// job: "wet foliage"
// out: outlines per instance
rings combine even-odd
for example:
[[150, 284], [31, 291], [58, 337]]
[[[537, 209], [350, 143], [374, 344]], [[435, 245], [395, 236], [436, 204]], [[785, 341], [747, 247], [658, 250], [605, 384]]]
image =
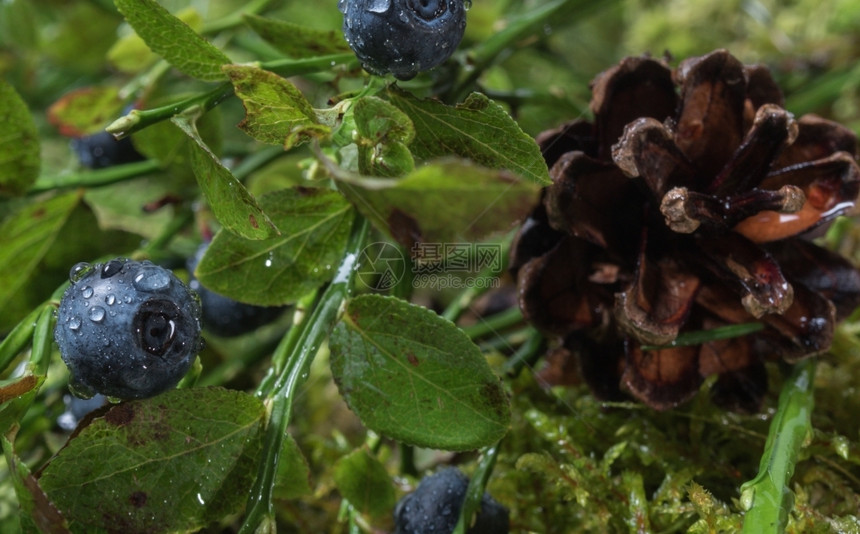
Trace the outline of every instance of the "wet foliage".
[[[445, 528], [463, 534], [486, 506], [507, 517], [511, 532], [860, 532], [860, 316], [857, 311], [860, 226], [852, 203], [857, 194], [858, 13], [852, 1], [730, 2], [531, 0], [491, 2], [359, 1], [12, 0], [0, 3], [0, 441], [0, 532], [396, 532], [405, 510], [440, 510]], [[168, 365], [184, 343], [179, 370], [155, 396], [118, 394], [84, 405], [70, 395], [75, 381], [53, 338], [87, 329], [85, 353], [130, 349], [148, 363]], [[196, 319], [200, 310], [169, 291], [191, 282], [254, 309], [278, 310], [259, 322], [219, 334]], [[87, 141], [108, 131], [132, 156], [110, 161]], [[99, 389], [125, 379], [129, 371], [111, 361]], [[122, 314], [131, 327], [113, 335], [97, 328]], [[440, 504], [422, 495], [456, 492], [459, 502]], [[119, 279], [143, 293], [119, 294]], [[82, 309], [61, 305], [67, 291]]]

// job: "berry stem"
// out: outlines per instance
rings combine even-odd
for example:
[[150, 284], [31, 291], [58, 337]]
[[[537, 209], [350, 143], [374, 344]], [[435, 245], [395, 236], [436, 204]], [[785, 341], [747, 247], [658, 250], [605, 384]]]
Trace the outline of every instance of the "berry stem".
[[762, 455], [758, 475], [741, 486], [741, 505], [746, 511], [743, 527], [743, 533], [783, 532], [787, 523], [789, 513], [793, 508], [794, 497], [789, 485], [801, 449], [806, 439], [812, 433], [811, 416], [814, 405], [814, 379], [816, 367], [816, 358], [809, 358], [795, 365], [792, 375], [784, 385], [779, 398], [778, 408], [771, 423], [764, 451]]
[[277, 361], [286, 356], [286, 364], [266, 397], [266, 402], [270, 409], [257, 476], [250, 492], [245, 519], [240, 530], [241, 534], [255, 532], [262, 521], [273, 516], [272, 495], [280, 455], [290, 419], [292, 403], [298, 388], [306, 379], [311, 362], [337, 320], [343, 304], [351, 289], [355, 271], [356, 261], [366, 241], [369, 225], [365, 219], [357, 217], [342, 261], [333, 280], [326, 288], [315, 304], [310, 314], [292, 328], [278, 347], [273, 358]]
[[27, 193], [34, 194], [56, 189], [82, 187], [95, 187], [113, 184], [155, 172], [160, 168], [158, 162], [154, 160], [146, 160], [137, 162], [123, 164], [96, 170], [53, 176], [41, 176]]
[[[135, 132], [157, 123], [181, 114], [193, 108], [199, 108], [206, 112], [234, 94], [233, 85], [229, 82], [224, 82], [209, 91], [160, 107], [144, 110], [133, 110], [128, 114], [118, 119], [105, 129], [114, 135], [117, 139], [121, 139]], [[331, 70], [334, 65], [341, 64], [352, 66], [357, 65], [357, 61], [354, 55], [343, 53], [303, 59], [281, 59], [259, 64], [262, 69], [271, 71], [286, 77]]]

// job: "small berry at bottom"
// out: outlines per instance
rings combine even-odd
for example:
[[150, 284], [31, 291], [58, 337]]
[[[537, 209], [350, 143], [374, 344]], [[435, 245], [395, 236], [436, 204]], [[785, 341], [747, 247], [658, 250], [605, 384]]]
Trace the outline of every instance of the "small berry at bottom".
[[63, 359], [71, 373], [70, 387], [77, 395], [90, 396], [97, 393], [122, 399], [147, 398], [174, 387], [190, 368], [196, 355], [202, 347], [199, 298], [170, 271], [147, 261], [139, 262], [119, 257], [104, 264], [78, 263], [70, 272], [71, 285], [65, 290], [59, 305], [54, 337]]
[[[470, 480], [456, 468], [447, 468], [422, 479], [415, 491], [402, 498], [398, 503], [394, 511], [395, 527], [395, 534], [450, 534], [456, 526]], [[467, 529], [467, 534], [507, 534], [509, 530], [509, 517], [507, 509], [485, 493], [482, 499], [480, 508], [471, 527]]]

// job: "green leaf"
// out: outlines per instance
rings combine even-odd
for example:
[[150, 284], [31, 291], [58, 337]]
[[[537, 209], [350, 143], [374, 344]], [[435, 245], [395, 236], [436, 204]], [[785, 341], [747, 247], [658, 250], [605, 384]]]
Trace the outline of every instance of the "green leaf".
[[51, 249], [58, 235], [80, 200], [80, 194], [76, 191], [28, 204], [5, 220], [0, 225], [0, 235], [3, 239], [3, 245], [0, 249], [0, 307], [4, 307], [9, 298], [28, 280], [41, 260]]
[[293, 499], [312, 494], [312, 489], [310, 483], [310, 467], [295, 440], [290, 434], [285, 434], [284, 439], [279, 457], [276, 478], [272, 494], [278, 499]]
[[228, 74], [238, 96], [243, 102], [246, 112], [246, 117], [239, 125], [247, 134], [261, 142], [283, 146], [287, 149], [305, 142], [310, 138], [327, 136], [331, 129], [318, 122], [313, 108], [306, 98], [291, 82], [272, 72], [249, 66], [230, 65], [223, 68], [224, 72]]
[[39, 481], [45, 492], [70, 522], [75, 532], [95, 528], [114, 530], [121, 524], [125, 532], [162, 532], [195, 531], [240, 509], [253, 479], [265, 414], [263, 403], [251, 395], [221, 388], [191, 388], [170, 391], [154, 398], [125, 402], [115, 406], [71, 438], [68, 443], [44, 469]]
[[411, 146], [413, 154], [420, 159], [430, 159], [453, 155], [470, 159], [482, 166], [495, 169], [505, 169], [537, 184], [547, 185], [551, 183], [545, 161], [538, 146], [532, 137], [523, 132], [518, 125], [502, 107], [480, 93], [472, 93], [462, 104], [452, 107], [431, 99], [419, 99], [408, 93], [393, 88], [388, 92], [392, 102], [410, 117], [416, 130], [416, 137]]
[[482, 240], [492, 234], [507, 231], [519, 220], [525, 217], [537, 200], [538, 187], [506, 172], [479, 167], [467, 160], [445, 159], [420, 167], [401, 180], [369, 180], [353, 179], [349, 176], [335, 176], [341, 179], [339, 187], [361, 212], [379, 227], [385, 229], [404, 246], [411, 247], [418, 243], [451, 243]]
[[358, 99], [351, 108], [356, 134], [356, 141], [359, 151], [359, 173], [385, 177], [400, 176], [414, 169], [414, 161], [411, 153], [407, 146], [414, 138], [415, 134], [414, 128], [408, 116], [391, 104], [377, 97], [369, 96]]
[[20, 515], [21, 527], [24, 532], [39, 532], [47, 534], [70, 534], [68, 523], [61, 513], [48, 498], [26, 465], [15, 453], [10, 436], [3, 435], [0, 439], [11, 479], [17, 496], [20, 509]]
[[373, 517], [379, 517], [389, 513], [395, 504], [396, 498], [395, 490], [390, 477], [382, 463], [365, 448], [360, 448], [341, 458], [335, 466], [333, 476], [338, 489], [343, 497], [356, 509], [363, 514]]
[[510, 404], [504, 390], [477, 347], [452, 323], [427, 309], [396, 298], [364, 294], [349, 302], [343, 316], [330, 337], [332, 373], [341, 393], [350, 407], [368, 428], [409, 444], [448, 450], [470, 450], [493, 444], [505, 435], [510, 421]]
[[225, 74], [221, 70], [222, 65], [231, 63], [230, 59], [217, 48], [210, 44], [190, 27], [153, 0], [115, 0], [116, 6], [136, 32], [152, 50], [161, 56], [173, 66], [186, 75], [206, 81], [216, 81], [226, 79]]
[[194, 123], [184, 117], [175, 117], [170, 120], [182, 129], [195, 143], [190, 143], [191, 165], [200, 187], [208, 203], [219, 222], [230, 231], [249, 239], [263, 239], [279, 234], [278, 230], [244, 186], [220, 161], [200, 137]]
[[289, 57], [298, 58], [305, 58], [340, 53], [349, 51], [349, 47], [341, 32], [333, 30], [320, 30], [285, 21], [253, 15], [245, 15], [245, 20], [252, 29], [262, 38]]
[[48, 108], [48, 119], [64, 136], [77, 137], [90, 135], [102, 130], [122, 110], [123, 102], [120, 98], [118, 88], [107, 86], [103, 87], [89, 87], [76, 90], [67, 93]]
[[260, 305], [281, 305], [293, 302], [333, 277], [349, 235], [353, 214], [350, 204], [337, 192], [323, 189], [293, 188], [270, 193], [261, 197], [260, 203], [282, 231], [280, 236], [254, 242], [227, 232], [218, 232], [195, 270], [201, 284], [212, 290], [239, 301]]
[[[107, 53], [107, 60], [117, 69], [125, 73], [137, 73], [148, 69], [159, 57], [151, 50], [137, 33], [128, 33], [116, 41]], [[189, 7], [177, 12], [175, 16], [197, 33], [203, 28], [202, 18], [197, 11]]]
[[0, 78], [0, 195], [21, 195], [35, 182], [40, 170], [40, 146], [36, 126], [25, 102], [10, 84]]

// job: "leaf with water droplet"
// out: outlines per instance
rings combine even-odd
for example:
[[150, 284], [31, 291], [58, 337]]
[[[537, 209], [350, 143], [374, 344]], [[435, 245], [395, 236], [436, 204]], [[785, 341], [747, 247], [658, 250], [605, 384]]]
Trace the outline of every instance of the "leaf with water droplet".
[[195, 143], [190, 143], [191, 165], [200, 187], [218, 221], [227, 229], [248, 239], [264, 239], [278, 234], [278, 229], [266, 214], [262, 210], [256, 200], [244, 186], [220, 161], [200, 137], [196, 129], [194, 122], [184, 117], [173, 117], [172, 122], [181, 128]]
[[254, 476], [265, 412], [262, 402], [248, 394], [219, 388], [188, 388], [169, 391], [155, 398], [119, 403], [81, 429], [43, 470], [39, 482], [47, 495], [68, 519], [72, 530], [114, 529], [121, 523], [127, 532], [159, 532], [196, 531], [241, 509]]
[[397, 440], [418, 446], [448, 450], [470, 450], [493, 444], [504, 436], [510, 422], [510, 403], [498, 378], [494, 375], [477, 346], [455, 325], [432, 311], [396, 298], [373, 295], [364, 295], [349, 301], [344, 314], [330, 336], [332, 373], [340, 391], [350, 407], [368, 428]]
[[260, 203], [282, 231], [280, 236], [263, 240], [250, 240], [222, 231], [216, 235], [197, 267], [196, 275], [201, 284], [209, 289], [241, 302], [259, 305], [273, 306], [291, 303], [332, 278], [334, 274], [332, 270], [319, 269], [320, 265], [338, 263], [347, 241], [354, 213], [349, 203], [338, 193], [330, 190], [297, 187], [267, 194], [260, 198]]

